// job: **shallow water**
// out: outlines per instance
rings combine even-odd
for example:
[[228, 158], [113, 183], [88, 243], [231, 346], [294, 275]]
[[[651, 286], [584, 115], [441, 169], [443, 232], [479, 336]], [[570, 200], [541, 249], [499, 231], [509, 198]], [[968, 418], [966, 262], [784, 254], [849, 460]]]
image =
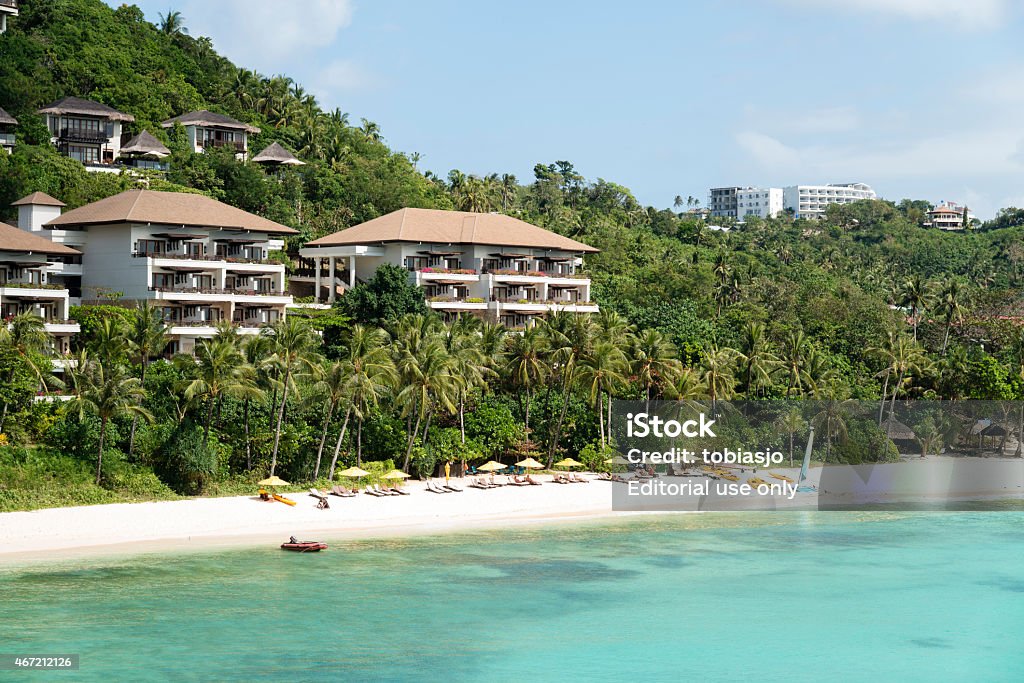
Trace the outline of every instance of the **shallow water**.
[[76, 674], [34, 674], [38, 678], [77, 680], [366, 680], [442, 679], [495, 681], [595, 679], [602, 680], [1019, 680], [1024, 667], [1024, 513], [807, 512], [691, 515], [453, 535], [336, 543], [326, 553], [298, 555], [271, 548], [62, 561], [49, 566], [0, 570], [3, 591], [2, 652], [81, 654], [81, 668]]

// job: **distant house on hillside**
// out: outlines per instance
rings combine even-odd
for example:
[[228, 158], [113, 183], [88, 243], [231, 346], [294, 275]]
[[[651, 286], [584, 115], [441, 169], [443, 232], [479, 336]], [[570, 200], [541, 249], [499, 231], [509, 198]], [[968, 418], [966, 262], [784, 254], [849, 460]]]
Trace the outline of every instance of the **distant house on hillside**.
[[19, 13], [17, 0], [0, 0], [0, 33], [6, 32], [7, 26], [7, 16], [18, 16]]
[[119, 168], [112, 164], [121, 154], [122, 123], [134, 123], [134, 117], [101, 103], [74, 97], [65, 97], [37, 111], [45, 116], [52, 142], [61, 154], [81, 162], [91, 171], [120, 172]]
[[10, 153], [13, 149], [15, 142], [14, 128], [18, 123], [16, 119], [0, 107], [0, 149], [6, 152]]
[[276, 141], [265, 148], [251, 160], [254, 162], [261, 165], [277, 167], [284, 166], [300, 166], [305, 164], [294, 155]]
[[922, 225], [948, 231], [959, 231], [964, 229], [964, 212], [967, 211], [967, 223], [969, 226], [974, 219], [974, 217], [966, 207], [961, 207], [952, 202], [942, 202], [927, 213], [927, 220]]
[[163, 121], [161, 126], [166, 129], [172, 128], [176, 124], [181, 124], [185, 129], [188, 141], [194, 151], [198, 153], [212, 147], [232, 147], [240, 158], [245, 158], [248, 152], [248, 134], [259, 134], [259, 128], [236, 120], [228, 116], [206, 110], [198, 110]]

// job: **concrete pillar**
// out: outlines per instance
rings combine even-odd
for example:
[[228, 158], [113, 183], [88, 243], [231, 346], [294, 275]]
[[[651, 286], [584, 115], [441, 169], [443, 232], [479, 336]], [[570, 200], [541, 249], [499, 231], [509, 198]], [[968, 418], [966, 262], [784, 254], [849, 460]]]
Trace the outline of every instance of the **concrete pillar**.
[[355, 287], [356, 281], [355, 256], [349, 256], [348, 260], [349, 278], [349, 287]]
[[329, 288], [328, 303], [332, 304], [335, 302], [336, 290], [335, 282], [336, 278], [336, 258], [333, 256], [329, 256]]
[[319, 303], [321, 294], [320, 290], [321, 288], [321, 257], [314, 257], [315, 271], [315, 284], [314, 301]]

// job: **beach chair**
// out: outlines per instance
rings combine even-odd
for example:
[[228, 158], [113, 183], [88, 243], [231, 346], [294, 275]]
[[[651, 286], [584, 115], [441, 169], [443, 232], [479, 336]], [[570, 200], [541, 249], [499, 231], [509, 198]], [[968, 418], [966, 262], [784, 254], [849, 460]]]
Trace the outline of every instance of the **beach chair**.
[[379, 484], [375, 484], [375, 490], [380, 494], [386, 496], [395, 496], [400, 495], [398, 492], [394, 491], [387, 487], [383, 487]]
[[479, 479], [472, 479], [468, 485], [470, 487], [485, 490], [492, 487], [485, 485], [481, 483]]
[[580, 475], [574, 473], [569, 475], [572, 482], [579, 483], [589, 483], [588, 479], [584, 478]]
[[426, 490], [427, 490], [433, 493], [442, 494], [449, 493], [449, 491], [444, 490], [434, 484], [432, 480], [427, 480], [426, 486]]
[[357, 494], [355, 491], [351, 491], [348, 489], [339, 485], [332, 486], [331, 495], [339, 497], [353, 497]]
[[463, 492], [463, 489], [451, 485], [447, 483], [441, 486], [441, 488], [445, 489], [451, 492]]
[[537, 486], [542, 485], [541, 482], [535, 481], [532, 477], [532, 476], [527, 474], [525, 478], [529, 485]]
[[384, 489], [391, 492], [396, 495], [410, 495], [410, 492], [404, 490], [396, 486], [391, 486]]
[[376, 497], [382, 497], [384, 494], [379, 493], [373, 489], [371, 485], [367, 485], [363, 492], [366, 494]]

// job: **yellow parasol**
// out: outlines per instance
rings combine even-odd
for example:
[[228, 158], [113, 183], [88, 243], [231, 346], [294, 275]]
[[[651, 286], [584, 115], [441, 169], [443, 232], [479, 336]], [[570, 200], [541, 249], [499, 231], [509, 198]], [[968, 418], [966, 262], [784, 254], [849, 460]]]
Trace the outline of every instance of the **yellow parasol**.
[[575, 468], [576, 467], [584, 467], [584, 464], [577, 461], [571, 458], [566, 458], [554, 464], [554, 466], [559, 467]]
[[446, 484], [448, 483], [450, 475], [451, 469], [451, 464], [450, 462], [446, 462], [444, 468]]
[[340, 472], [339, 471], [339, 476], [345, 477], [356, 478], [360, 478], [369, 474], [369, 472], [357, 467], [352, 467]]
[[405, 479], [410, 477], [411, 475], [397, 469], [395, 469], [382, 476], [383, 479]]
[[493, 472], [499, 470], [505, 469], [507, 466], [492, 460], [477, 468], [478, 471]]
[[620, 455], [618, 455], [603, 461], [607, 464], [615, 464], [626, 465], [631, 464], [629, 460]]
[[258, 482], [258, 485], [265, 486], [283, 486], [290, 485], [288, 482], [276, 476], [272, 476]]
[[543, 469], [545, 466], [533, 458], [529, 457], [517, 463], [516, 462], [516, 466], [531, 469]]

